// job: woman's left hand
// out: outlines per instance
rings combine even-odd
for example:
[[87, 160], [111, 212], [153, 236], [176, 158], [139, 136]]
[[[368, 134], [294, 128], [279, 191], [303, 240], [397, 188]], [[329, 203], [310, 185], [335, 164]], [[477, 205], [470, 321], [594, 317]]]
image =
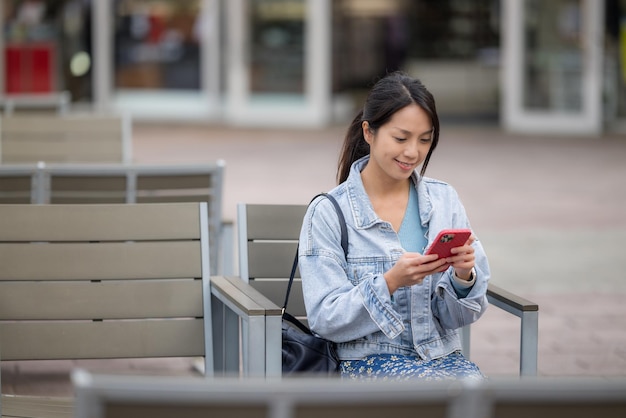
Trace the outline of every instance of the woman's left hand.
[[475, 240], [473, 234], [463, 246], [456, 247], [451, 250], [453, 255], [445, 260], [453, 267], [458, 278], [465, 280], [470, 280], [472, 270], [475, 264], [475, 256], [472, 244]]

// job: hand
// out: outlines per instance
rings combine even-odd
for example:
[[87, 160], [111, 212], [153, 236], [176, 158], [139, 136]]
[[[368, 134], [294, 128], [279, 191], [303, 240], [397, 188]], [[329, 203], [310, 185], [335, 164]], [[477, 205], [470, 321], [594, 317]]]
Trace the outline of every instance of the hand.
[[404, 253], [391, 269], [384, 274], [387, 284], [391, 295], [399, 288], [405, 286], [410, 286], [421, 283], [426, 276], [436, 273], [444, 271], [450, 266], [445, 258], [438, 259], [436, 254], [426, 255], [422, 255], [418, 253]]
[[453, 256], [446, 258], [447, 266], [451, 266], [455, 269], [455, 273], [458, 278], [469, 281], [471, 278], [471, 272], [475, 264], [475, 256], [472, 244], [475, 240], [473, 234], [463, 246], [456, 247], [451, 250]]

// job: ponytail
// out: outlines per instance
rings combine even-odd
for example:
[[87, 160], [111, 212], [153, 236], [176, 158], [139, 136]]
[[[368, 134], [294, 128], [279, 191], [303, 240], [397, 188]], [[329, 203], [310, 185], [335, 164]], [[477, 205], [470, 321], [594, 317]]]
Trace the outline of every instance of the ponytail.
[[347, 178], [349, 174], [351, 166], [358, 159], [369, 154], [369, 145], [365, 140], [362, 129], [363, 115], [362, 109], [356, 116], [350, 125], [346, 133], [342, 149], [339, 160], [337, 175], [337, 180], [338, 184], [343, 183]]

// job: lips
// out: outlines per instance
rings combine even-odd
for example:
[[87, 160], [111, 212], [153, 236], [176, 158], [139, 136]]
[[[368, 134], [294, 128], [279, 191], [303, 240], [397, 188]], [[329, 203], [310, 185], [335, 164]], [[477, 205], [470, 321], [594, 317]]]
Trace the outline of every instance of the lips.
[[395, 160], [398, 165], [404, 170], [412, 170], [414, 166], [414, 164], [405, 163], [398, 160]]

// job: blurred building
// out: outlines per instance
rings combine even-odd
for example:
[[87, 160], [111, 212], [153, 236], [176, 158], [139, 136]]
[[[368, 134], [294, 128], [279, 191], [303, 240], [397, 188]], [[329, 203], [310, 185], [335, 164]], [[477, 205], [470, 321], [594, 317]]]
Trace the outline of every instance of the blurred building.
[[316, 127], [351, 118], [371, 83], [387, 72], [400, 68], [422, 79], [435, 96], [443, 119], [491, 121], [520, 132], [589, 133], [626, 129], [626, 0], [179, 0], [0, 0], [0, 13], [3, 23], [0, 90], [4, 94], [43, 93], [67, 90], [72, 94], [72, 107], [129, 112], [137, 119], [203, 121], [236, 125]]

